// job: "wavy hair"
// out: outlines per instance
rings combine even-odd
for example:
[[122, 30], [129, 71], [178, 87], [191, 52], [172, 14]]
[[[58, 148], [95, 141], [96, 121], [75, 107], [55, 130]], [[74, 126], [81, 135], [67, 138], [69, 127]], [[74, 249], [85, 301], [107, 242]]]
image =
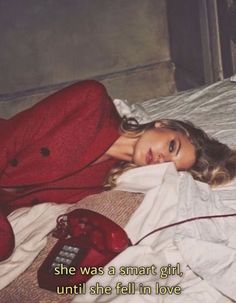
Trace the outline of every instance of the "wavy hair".
[[[123, 117], [120, 128], [123, 135], [130, 137], [139, 137], [148, 129], [153, 128], [155, 123], [159, 122], [161, 126], [175, 131], [179, 131], [186, 135], [195, 148], [196, 156], [196, 160], [193, 166], [188, 171], [190, 172], [194, 179], [207, 183], [212, 186], [222, 185], [229, 182], [236, 177], [236, 150], [231, 149], [227, 145], [222, 143], [206, 134], [202, 129], [197, 127], [192, 123], [188, 121], [184, 121], [169, 119], [161, 119], [145, 124], [139, 124], [135, 118], [129, 118]], [[120, 162], [119, 165], [111, 170], [107, 178], [105, 186], [107, 188], [111, 188], [115, 187], [117, 178], [124, 172], [137, 166], [134, 163]]]

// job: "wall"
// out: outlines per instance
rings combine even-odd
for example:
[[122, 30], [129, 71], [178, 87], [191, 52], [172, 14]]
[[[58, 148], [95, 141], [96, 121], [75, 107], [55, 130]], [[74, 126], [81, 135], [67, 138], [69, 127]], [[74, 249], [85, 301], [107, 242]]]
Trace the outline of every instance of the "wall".
[[170, 62], [169, 44], [167, 26], [165, 0], [44, 0], [40, 1], [24, 0], [0, 0], [0, 31], [2, 47], [0, 49], [0, 94], [5, 94], [73, 81], [89, 78], [96, 78], [102, 80], [107, 86], [110, 92], [114, 97], [127, 98], [133, 102], [159, 95], [165, 95], [174, 92], [173, 73], [173, 66]]
[[171, 0], [167, 0], [167, 8], [168, 24], [170, 36], [170, 43], [171, 55], [176, 67], [175, 76], [177, 89], [182, 90], [198, 86], [204, 84], [204, 73], [203, 58], [200, 26], [200, 22], [199, 1], [193, 0], [181, 0], [175, 1]]

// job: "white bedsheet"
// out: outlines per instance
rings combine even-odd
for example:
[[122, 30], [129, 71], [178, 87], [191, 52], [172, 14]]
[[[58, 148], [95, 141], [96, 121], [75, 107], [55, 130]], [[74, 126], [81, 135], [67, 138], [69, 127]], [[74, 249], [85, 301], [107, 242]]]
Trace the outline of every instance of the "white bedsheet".
[[45, 246], [47, 242], [47, 234], [56, 227], [56, 220], [59, 215], [65, 213], [70, 205], [64, 204], [59, 205], [52, 203], [43, 203], [30, 208], [22, 208], [15, 211], [8, 216], [8, 218], [13, 228], [15, 236], [15, 249], [12, 255], [7, 260], [0, 262], [0, 289], [2, 289], [20, 275], [34, 260], [39, 253]]
[[[236, 217], [194, 221], [160, 231], [143, 240], [139, 245], [128, 248], [110, 263], [106, 267], [104, 275], [93, 277], [87, 284], [87, 292], [85, 296], [79, 295], [71, 302], [138, 302], [193, 303], [197, 302], [218, 303], [234, 302], [236, 295]], [[117, 189], [124, 190], [137, 191], [142, 187], [142, 192], [146, 192], [143, 202], [133, 215], [125, 228], [133, 244], [148, 232], [158, 227], [192, 217], [210, 215], [236, 213], [236, 203], [229, 207], [222, 202], [216, 192], [212, 191], [206, 184], [194, 181], [188, 173], [178, 174], [173, 164], [164, 164], [130, 170], [121, 176], [119, 185]], [[154, 264], [157, 269], [157, 275], [119, 275], [120, 266], [150, 266]], [[155, 285], [158, 281], [160, 285], [173, 286], [177, 284], [183, 289], [181, 295], [156, 295], [155, 290]], [[164, 280], [159, 277], [159, 269], [170, 264], [175, 266], [179, 263], [184, 276], [173, 275]], [[115, 287], [118, 281], [125, 285], [129, 282], [135, 282], [136, 289], [135, 294], [117, 296]], [[89, 295], [89, 288], [98, 282], [104, 286], [111, 286], [113, 292], [109, 295]], [[141, 295], [138, 290], [140, 282], [152, 288], [152, 294]], [[117, 275], [108, 275], [108, 266], [114, 266], [117, 271]]]

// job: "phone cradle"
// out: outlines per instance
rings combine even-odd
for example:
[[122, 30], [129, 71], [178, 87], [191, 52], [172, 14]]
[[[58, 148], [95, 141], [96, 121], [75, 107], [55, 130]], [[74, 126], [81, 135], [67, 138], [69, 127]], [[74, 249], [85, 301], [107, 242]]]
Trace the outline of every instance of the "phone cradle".
[[97, 268], [105, 266], [111, 260], [130, 245], [132, 245], [125, 231], [110, 219], [100, 214], [90, 210], [84, 209], [77, 209], [69, 213], [58, 217], [57, 222], [56, 235], [59, 239], [41, 266], [38, 271], [38, 282], [40, 287], [49, 290], [56, 291], [57, 287], [66, 286], [73, 286], [80, 283], [84, 283], [92, 277], [92, 274], [81, 272], [80, 268]]

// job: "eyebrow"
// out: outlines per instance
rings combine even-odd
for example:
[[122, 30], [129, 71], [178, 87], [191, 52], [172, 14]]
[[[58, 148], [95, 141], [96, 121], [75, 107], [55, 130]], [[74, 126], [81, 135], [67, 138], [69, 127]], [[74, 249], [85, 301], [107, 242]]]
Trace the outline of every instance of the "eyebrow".
[[181, 142], [178, 138], [178, 144], [179, 142], [178, 148], [176, 152], [176, 155], [177, 157], [181, 148]]

